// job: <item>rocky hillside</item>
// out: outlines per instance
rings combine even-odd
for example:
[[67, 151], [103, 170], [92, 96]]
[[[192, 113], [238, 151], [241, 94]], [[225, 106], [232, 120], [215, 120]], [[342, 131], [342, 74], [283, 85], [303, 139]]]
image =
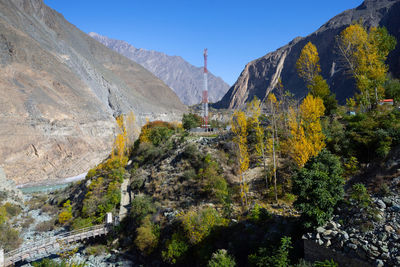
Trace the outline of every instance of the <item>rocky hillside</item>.
[[[96, 40], [113, 50], [138, 63], [151, 72], [166, 83], [169, 87], [173, 89], [183, 103], [187, 105], [193, 105], [201, 102], [203, 87], [203, 68], [193, 66], [182, 58], [178, 56], [170, 56], [160, 52], [136, 48], [127, 42], [113, 39], [92, 32], [88, 34]], [[230, 86], [220, 78], [215, 76], [210, 72], [208, 76], [209, 96], [210, 102], [215, 102], [221, 99], [228, 90]]]
[[[247, 64], [245, 68], [236, 82], [222, 99], [214, 106], [220, 108], [235, 108], [242, 107], [245, 102], [252, 100], [255, 95], [262, 100], [276, 85], [280, 77], [285, 88], [289, 90], [298, 97], [304, 96], [306, 91], [305, 83], [298, 76], [296, 71], [295, 64], [304, 45], [310, 41], [316, 45], [319, 53], [323, 77], [327, 80], [332, 90], [336, 95], [339, 102], [343, 103], [347, 97], [353, 96], [355, 88], [353, 82], [349, 76], [345, 74], [341, 63], [341, 59], [335, 48], [335, 37], [346, 27], [353, 22], [363, 20], [367, 26], [386, 26], [390, 34], [400, 40], [400, 2], [399, 0], [367, 0], [355, 9], [348, 10], [336, 16], [320, 27], [318, 30], [306, 37], [298, 37], [294, 39], [288, 44], [266, 55]], [[390, 71], [398, 77], [400, 76], [400, 47], [398, 44], [396, 48], [389, 56], [388, 62], [390, 66]]]
[[4, 169], [8, 177], [20, 184], [49, 179], [73, 176], [88, 170], [109, 154], [115, 127], [114, 116], [132, 109], [141, 123], [147, 118], [152, 119], [177, 120], [186, 109], [174, 92], [161, 81], [143, 67], [108, 49], [65, 20], [63, 16], [45, 5], [42, 0], [0, 0], [0, 164]]

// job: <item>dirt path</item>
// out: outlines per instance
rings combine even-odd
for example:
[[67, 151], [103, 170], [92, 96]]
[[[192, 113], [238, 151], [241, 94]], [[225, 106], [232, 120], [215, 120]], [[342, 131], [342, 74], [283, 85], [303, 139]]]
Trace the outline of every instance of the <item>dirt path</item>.
[[121, 221], [124, 219], [128, 212], [128, 207], [130, 203], [130, 196], [128, 188], [129, 188], [129, 179], [124, 179], [123, 183], [121, 185], [121, 199], [119, 215], [119, 220]]

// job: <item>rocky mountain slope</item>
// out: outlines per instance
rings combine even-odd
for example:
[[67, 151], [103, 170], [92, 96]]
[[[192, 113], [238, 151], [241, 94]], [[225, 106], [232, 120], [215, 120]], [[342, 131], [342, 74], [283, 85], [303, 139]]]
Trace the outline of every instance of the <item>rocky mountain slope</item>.
[[[96, 40], [113, 50], [138, 63], [151, 72], [160, 79], [164, 81], [169, 87], [173, 89], [183, 103], [187, 105], [193, 105], [201, 102], [203, 87], [203, 68], [193, 66], [182, 58], [178, 56], [170, 56], [160, 52], [136, 48], [128, 43], [127, 42], [113, 39], [92, 32], [88, 34]], [[209, 102], [215, 102], [220, 100], [229, 89], [229, 85], [220, 78], [215, 76], [210, 72], [208, 76], [209, 96]]]
[[[354, 84], [351, 78], [347, 75], [344, 72], [340, 56], [336, 51], [335, 44], [335, 38], [342, 30], [353, 22], [363, 20], [367, 26], [386, 26], [390, 34], [400, 40], [400, 0], [367, 0], [358, 7], [354, 9], [348, 10], [336, 16], [320, 27], [318, 30], [306, 37], [298, 37], [294, 39], [288, 44], [266, 55], [247, 64], [245, 68], [236, 82], [222, 99], [214, 106], [220, 108], [236, 108], [241, 107], [255, 96], [262, 99], [275, 87], [280, 77], [285, 88], [293, 93], [298, 97], [304, 96], [306, 92], [306, 88], [303, 81], [298, 77], [295, 66], [297, 60], [304, 45], [310, 41], [317, 46], [319, 54], [323, 77], [327, 80], [332, 90], [336, 95], [339, 102], [343, 103], [347, 97], [353, 96], [355, 89]], [[390, 70], [396, 77], [400, 77], [400, 47], [398, 44], [396, 48], [389, 56], [388, 61], [390, 66]]]
[[88, 170], [109, 154], [115, 128], [115, 115], [132, 109], [140, 122], [144, 122], [146, 117], [153, 119], [177, 120], [186, 109], [174, 92], [161, 81], [143, 67], [108, 49], [65, 20], [63, 16], [45, 5], [42, 0], [0, 0], [0, 164], [4, 169], [8, 177], [20, 184], [55, 178], [73, 176]]

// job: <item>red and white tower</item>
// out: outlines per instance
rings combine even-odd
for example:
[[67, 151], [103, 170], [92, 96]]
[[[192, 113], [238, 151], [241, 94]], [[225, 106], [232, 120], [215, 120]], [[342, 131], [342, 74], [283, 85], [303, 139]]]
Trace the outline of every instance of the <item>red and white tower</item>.
[[202, 114], [203, 120], [202, 127], [204, 128], [208, 128], [208, 79], [207, 60], [207, 49], [208, 48], [204, 49], [204, 85], [202, 99]]

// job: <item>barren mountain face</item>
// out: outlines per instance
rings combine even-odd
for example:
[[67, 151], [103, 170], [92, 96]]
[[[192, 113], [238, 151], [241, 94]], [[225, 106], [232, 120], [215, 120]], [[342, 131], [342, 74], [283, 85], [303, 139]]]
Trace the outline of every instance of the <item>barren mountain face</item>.
[[[164, 81], [178, 96], [183, 103], [187, 105], [191, 105], [200, 103], [202, 98], [203, 84], [203, 68], [194, 66], [187, 62], [182, 58], [178, 56], [169, 56], [160, 52], [142, 49], [138, 49], [126, 42], [109, 38], [93, 32], [90, 32], [90, 36], [111, 49], [138, 63], [151, 72], [160, 79]], [[221, 99], [224, 94], [228, 91], [229, 85], [220, 78], [215, 76], [211, 73], [208, 73], [209, 102], [215, 102]]]
[[49, 8], [40, 0], [0, 0], [0, 166], [4, 168], [7, 175], [19, 184], [29, 183], [72, 176], [85, 172], [109, 154], [115, 130], [115, 115], [133, 110], [141, 124], [147, 119], [177, 120], [186, 109], [174, 92], [147, 70], [97, 42], [66, 21], [62, 15]]
[[[307, 91], [303, 80], [299, 78], [295, 65], [297, 60], [304, 45], [310, 41], [317, 47], [320, 58], [320, 62], [323, 76], [327, 81], [331, 89], [336, 95], [339, 102], [343, 104], [346, 98], [353, 96], [355, 89], [354, 83], [350, 76], [345, 73], [342, 63], [341, 57], [337, 50], [335, 38], [339, 33], [353, 22], [361, 20], [368, 26], [385, 26], [392, 35], [400, 42], [400, 0], [368, 0], [355, 9], [348, 10], [336, 16], [322, 26], [315, 32], [306, 37], [297, 37], [288, 44], [266, 55], [247, 64], [245, 68], [236, 82], [229, 90], [225, 96], [217, 103], [213, 106], [220, 108], [238, 108], [243, 107], [245, 103], [252, 100], [256, 96], [263, 100], [269, 92], [275, 88], [280, 77], [285, 89], [290, 91], [300, 98], [306, 95]], [[400, 45], [398, 44], [395, 50], [389, 55], [388, 62], [391, 71], [396, 77], [400, 77]]]

